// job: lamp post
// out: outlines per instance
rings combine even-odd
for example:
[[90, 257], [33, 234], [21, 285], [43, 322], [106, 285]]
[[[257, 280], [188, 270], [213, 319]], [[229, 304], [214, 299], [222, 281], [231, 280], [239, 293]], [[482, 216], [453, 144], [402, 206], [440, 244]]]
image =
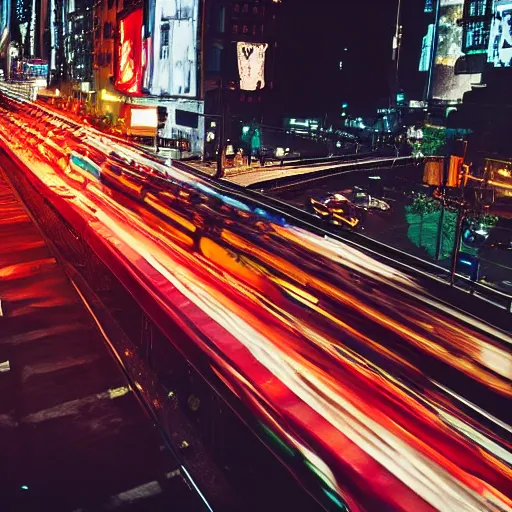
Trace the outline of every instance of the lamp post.
[[397, 96], [399, 84], [398, 74], [399, 66], [400, 54], [402, 35], [402, 26], [400, 25], [402, 0], [398, 0], [395, 28], [395, 32], [393, 37], [392, 60], [394, 64], [393, 69], [394, 73], [393, 84], [393, 88], [391, 102], [391, 106], [396, 106], [397, 100], [396, 96]]

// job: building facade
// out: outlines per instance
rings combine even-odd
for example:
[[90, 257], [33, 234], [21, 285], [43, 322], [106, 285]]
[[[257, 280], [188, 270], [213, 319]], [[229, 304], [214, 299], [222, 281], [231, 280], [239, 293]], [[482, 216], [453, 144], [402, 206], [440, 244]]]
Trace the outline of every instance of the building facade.
[[158, 145], [162, 151], [169, 150], [174, 157], [205, 154], [213, 157], [219, 142], [221, 125], [224, 126], [224, 138], [240, 138], [242, 125], [255, 122], [261, 123], [265, 104], [273, 88], [273, 67], [276, 42], [275, 25], [276, 3], [271, 0], [236, 1], [232, 0], [101, 0], [96, 3], [94, 11], [94, 79], [98, 110], [111, 116], [114, 122], [122, 118], [127, 107], [156, 107], [158, 112]]

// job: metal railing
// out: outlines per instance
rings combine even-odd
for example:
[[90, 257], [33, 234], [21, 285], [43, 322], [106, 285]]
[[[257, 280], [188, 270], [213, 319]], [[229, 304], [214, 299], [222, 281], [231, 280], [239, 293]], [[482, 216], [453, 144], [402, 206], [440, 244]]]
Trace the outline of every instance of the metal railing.
[[251, 202], [253, 206], [264, 209], [270, 213], [284, 218], [289, 222], [323, 237], [327, 237], [351, 246], [392, 267], [402, 271], [414, 278], [421, 280], [422, 285], [440, 300], [444, 300], [453, 306], [462, 308], [461, 302], [462, 298], [472, 296], [481, 299], [468, 308], [467, 302], [463, 307], [468, 313], [483, 319], [492, 317], [494, 324], [506, 330], [510, 329], [510, 316], [500, 319], [495, 315], [496, 309], [512, 314], [512, 296], [481, 283], [474, 282], [462, 274], [457, 274], [454, 284], [450, 283], [451, 274], [450, 270], [401, 250], [370, 238], [358, 232], [346, 231], [341, 232], [329, 229], [315, 215], [292, 205], [231, 183], [212, 179], [183, 162], [174, 161], [173, 166], [209, 182], [210, 186], [245, 201]]

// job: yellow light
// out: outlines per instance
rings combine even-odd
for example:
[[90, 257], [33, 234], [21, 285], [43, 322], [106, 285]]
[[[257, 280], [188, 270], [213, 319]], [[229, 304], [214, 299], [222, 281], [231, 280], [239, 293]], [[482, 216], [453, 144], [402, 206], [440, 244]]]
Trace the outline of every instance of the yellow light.
[[120, 102], [122, 101], [122, 98], [115, 95], [113, 95], [107, 92], [106, 89], [102, 89], [101, 92], [101, 99], [105, 101]]
[[296, 297], [299, 297], [310, 303], [318, 304], [319, 300], [314, 296], [294, 285], [293, 284], [279, 278], [272, 278], [272, 281], [286, 289], [289, 292]]
[[169, 208], [156, 196], [151, 193], [147, 193], [144, 199], [144, 203], [145, 202], [157, 210], [164, 215], [173, 220], [189, 231], [195, 232], [196, 228], [194, 224], [185, 218], [179, 215], [170, 208]]

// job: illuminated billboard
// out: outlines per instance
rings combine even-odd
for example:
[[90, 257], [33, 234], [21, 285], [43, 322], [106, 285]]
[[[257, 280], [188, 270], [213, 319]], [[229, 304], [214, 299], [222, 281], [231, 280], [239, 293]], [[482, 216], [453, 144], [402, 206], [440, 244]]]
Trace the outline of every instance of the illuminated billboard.
[[145, 58], [144, 88], [149, 94], [159, 96], [163, 95], [193, 98], [198, 95], [197, 49], [199, 0], [147, 0], [146, 19]]
[[265, 88], [265, 57], [268, 44], [264, 43], [253, 43], [237, 42], [238, 69], [240, 78], [240, 90], [253, 91]]
[[128, 126], [129, 132], [132, 135], [147, 136], [156, 137], [157, 133], [158, 122], [157, 107], [146, 107], [138, 108], [130, 105], [129, 113], [130, 113]]
[[121, 92], [132, 95], [137, 95], [141, 94], [142, 76], [142, 9], [138, 9], [118, 21], [119, 35], [117, 50], [117, 58], [115, 88]]
[[480, 82], [481, 74], [455, 74], [455, 67], [456, 61], [464, 55], [462, 49], [463, 27], [459, 22], [463, 17], [464, 0], [440, 0], [439, 9], [439, 20], [437, 34], [437, 49], [435, 57], [432, 81], [432, 98], [449, 102], [458, 102], [462, 100], [464, 93], [470, 90], [472, 85]]
[[495, 67], [510, 67], [512, 63], [512, 0], [497, 0], [494, 5], [494, 9], [491, 27], [488, 52], [488, 61], [492, 63]]

